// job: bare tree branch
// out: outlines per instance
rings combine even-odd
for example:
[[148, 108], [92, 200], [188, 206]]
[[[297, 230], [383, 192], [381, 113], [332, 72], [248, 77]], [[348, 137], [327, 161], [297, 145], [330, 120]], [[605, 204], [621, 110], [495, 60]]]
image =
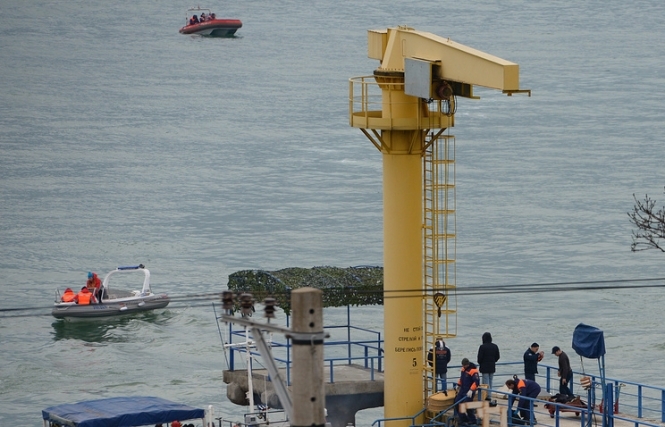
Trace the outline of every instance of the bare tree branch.
[[665, 239], [665, 207], [656, 210], [656, 200], [652, 199], [646, 194], [644, 200], [640, 200], [633, 194], [635, 202], [632, 212], [627, 212], [631, 223], [638, 228], [632, 232], [633, 242], [630, 249], [634, 252], [650, 249], [657, 249], [665, 253], [665, 248], [660, 239]]

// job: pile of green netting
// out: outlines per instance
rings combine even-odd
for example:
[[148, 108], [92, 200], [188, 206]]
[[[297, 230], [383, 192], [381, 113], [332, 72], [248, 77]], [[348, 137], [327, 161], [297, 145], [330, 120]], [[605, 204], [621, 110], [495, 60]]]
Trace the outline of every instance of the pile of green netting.
[[278, 306], [289, 316], [291, 310], [290, 291], [303, 287], [312, 287], [323, 291], [323, 307], [337, 307], [351, 305], [355, 306], [366, 305], [383, 305], [383, 268], [374, 266], [362, 266], [343, 268], [323, 266], [310, 268], [287, 268], [275, 271], [253, 270], [247, 270], [239, 271], [229, 275], [228, 289], [237, 293], [251, 293], [256, 301], [260, 302], [267, 297], [275, 298]]

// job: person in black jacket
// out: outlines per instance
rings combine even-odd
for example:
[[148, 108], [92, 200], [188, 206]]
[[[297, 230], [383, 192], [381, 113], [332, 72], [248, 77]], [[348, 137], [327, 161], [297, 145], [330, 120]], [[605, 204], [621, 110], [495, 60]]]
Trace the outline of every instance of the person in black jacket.
[[481, 383], [487, 385], [491, 390], [493, 377], [496, 369], [496, 363], [500, 358], [500, 354], [499, 347], [492, 342], [492, 337], [489, 332], [485, 332], [482, 336], [482, 344], [479, 348], [477, 358], [480, 372], [482, 376]]
[[[436, 385], [441, 381], [444, 394], [447, 395], [447, 366], [451, 359], [451, 351], [446, 345], [442, 338], [437, 338], [437, 340], [434, 348], [429, 350], [428, 357], [428, 364], [435, 367], [435, 378], [437, 378]], [[435, 391], [439, 390], [437, 386]]]
[[570, 363], [569, 359], [566, 353], [561, 350], [558, 346], [554, 346], [552, 350], [552, 354], [556, 355], [559, 359], [558, 363], [559, 367], [558, 373], [560, 381], [560, 394], [569, 396], [570, 398], [575, 396], [572, 391], [573, 376], [573, 372]]
[[538, 372], [537, 370], [538, 362], [542, 360], [544, 356], [544, 351], [539, 351], [539, 345], [535, 342], [529, 347], [524, 354], [523, 358], [524, 362], [524, 368], [525, 378], [530, 380], [535, 381], [535, 376]]

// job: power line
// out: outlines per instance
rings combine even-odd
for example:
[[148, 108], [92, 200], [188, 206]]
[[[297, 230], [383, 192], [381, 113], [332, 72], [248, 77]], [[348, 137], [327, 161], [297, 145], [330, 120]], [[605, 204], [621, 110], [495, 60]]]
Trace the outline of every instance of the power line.
[[[643, 289], [665, 287], [665, 277], [663, 278], [628, 279], [563, 282], [537, 283], [506, 285], [486, 285], [482, 286], [447, 288], [450, 292], [457, 296], [500, 295], [505, 294], [539, 293], [633, 289]], [[437, 291], [437, 289], [418, 289], [389, 291], [385, 290], [372, 290], [347, 288], [359, 294], [383, 294], [384, 299], [423, 298]], [[171, 297], [171, 302], [182, 307], [195, 307], [206, 306], [212, 301], [220, 301], [221, 292], [188, 294]], [[50, 316], [50, 311], [46, 313], [35, 313], [39, 311], [50, 310], [54, 306], [41, 306], [10, 308], [0, 308], [0, 319], [7, 318]], [[260, 297], [282, 295], [288, 295], [289, 291], [273, 292], [253, 292], [254, 297]], [[339, 291], [339, 287], [329, 289], [323, 289], [323, 292]]]

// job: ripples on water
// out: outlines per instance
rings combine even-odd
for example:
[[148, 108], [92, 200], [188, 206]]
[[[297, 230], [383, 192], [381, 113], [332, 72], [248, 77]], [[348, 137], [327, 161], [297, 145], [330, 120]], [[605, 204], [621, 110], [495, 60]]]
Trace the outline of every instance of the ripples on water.
[[[151, 269], [154, 290], [179, 296], [221, 291], [230, 273], [243, 269], [382, 264], [381, 157], [362, 134], [347, 125], [348, 77], [371, 74], [377, 63], [366, 57], [366, 29], [408, 24], [520, 63], [523, 86], [534, 90], [531, 98], [478, 90], [480, 101], [461, 100], [454, 130], [457, 140], [457, 274], [459, 287], [661, 277], [662, 254], [629, 252], [630, 227], [625, 213], [632, 208], [632, 194], [662, 196], [665, 123], [662, 119], [665, 82], [663, 2], [517, 3], [408, 1], [389, 6], [368, 2], [247, 2], [224, 5], [223, 14], [240, 17], [245, 24], [235, 39], [209, 39], [178, 35], [188, 3], [165, 4], [140, 0], [132, 3], [32, 2], [29, 14], [0, 9], [0, 294], [3, 308], [34, 306], [42, 316], [1, 318], [0, 424], [40, 426], [39, 411], [52, 404], [120, 394], [154, 394], [196, 405], [215, 404], [231, 415], [243, 410], [226, 403], [221, 373], [225, 366], [211, 305], [175, 302], [161, 312], [99, 324], [80, 325], [56, 322], [49, 315], [54, 289], [84, 282], [88, 270], [102, 274], [118, 265], [142, 263]], [[662, 293], [657, 289], [459, 297], [458, 337], [451, 344], [455, 357], [474, 356], [483, 331], [490, 329], [506, 360], [519, 359], [528, 344], [569, 346], [572, 329], [580, 320], [606, 330], [608, 374], [633, 377], [663, 370]], [[365, 307], [352, 310], [356, 322], [381, 328], [382, 308]], [[326, 323], [341, 323], [345, 310], [326, 310]]]

